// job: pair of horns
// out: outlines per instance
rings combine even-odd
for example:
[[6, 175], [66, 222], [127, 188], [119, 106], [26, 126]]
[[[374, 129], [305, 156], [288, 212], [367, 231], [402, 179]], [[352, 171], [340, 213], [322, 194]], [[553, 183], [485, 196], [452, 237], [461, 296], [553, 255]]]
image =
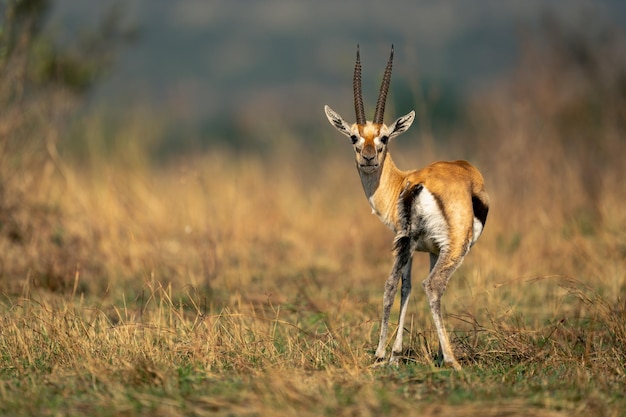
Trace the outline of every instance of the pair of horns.
[[[376, 124], [382, 124], [384, 115], [387, 93], [388, 93], [391, 77], [394, 49], [392, 44], [390, 55], [384, 74], [377, 102], [373, 123]], [[360, 125], [366, 124], [366, 120], [363, 103], [361, 80], [361, 68], [359, 48], [357, 44], [357, 52], [353, 83], [356, 118], [356, 123]]]

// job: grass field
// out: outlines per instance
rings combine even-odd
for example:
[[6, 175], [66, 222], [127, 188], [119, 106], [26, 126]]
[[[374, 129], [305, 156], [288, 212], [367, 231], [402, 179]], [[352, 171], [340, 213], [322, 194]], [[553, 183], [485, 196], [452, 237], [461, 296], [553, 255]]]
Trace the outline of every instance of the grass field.
[[[391, 415], [622, 415], [626, 405], [623, 395], [626, 378], [626, 310], [625, 299], [626, 217], [619, 202], [625, 186], [603, 194], [598, 205], [603, 221], [591, 217], [575, 182], [541, 204], [547, 183], [534, 180], [535, 187], [509, 189], [499, 166], [482, 165], [494, 201], [486, 231], [453, 279], [445, 297], [448, 327], [464, 370], [458, 373], [433, 366], [437, 340], [424, 297], [418, 288], [411, 302], [406, 337], [406, 362], [398, 368], [376, 367], [372, 360], [378, 328], [383, 282], [391, 265], [390, 234], [369, 211], [352, 165], [348, 143], [334, 156], [325, 158], [322, 170], [312, 163], [294, 164], [301, 153], [271, 161], [220, 152], [157, 168], [103, 165], [91, 171], [51, 167], [25, 185], [23, 194], [8, 195], [2, 227], [2, 315], [0, 412], [9, 415]], [[416, 255], [415, 280], [427, 273], [427, 256]], [[579, 198], [573, 209], [562, 202]], [[524, 191], [524, 198], [514, 199], [514, 193]]]
[[[385, 279], [391, 266], [391, 234], [370, 212], [353, 165], [350, 145], [340, 136], [330, 149], [299, 146], [296, 133], [288, 149], [270, 151], [262, 156], [217, 149], [160, 162], [150, 160], [143, 138], [155, 136], [154, 122], [139, 118], [102, 138], [107, 127], [96, 117], [81, 130], [85, 145], [80, 152], [63, 151], [61, 134], [38, 107], [31, 116], [23, 109], [0, 116], [0, 310], [0, 415], [303, 416], [455, 415], [460, 416], [626, 416], [626, 241], [625, 92], [617, 89], [621, 67], [595, 80], [552, 69], [536, 70], [531, 57], [510, 84], [475, 99], [466, 129], [436, 147], [424, 131], [408, 133], [390, 146], [397, 164], [406, 169], [441, 159], [467, 158], [482, 170], [493, 203], [484, 234], [453, 277], [444, 299], [446, 323], [463, 370], [458, 372], [433, 366], [438, 340], [419, 284], [428, 271], [427, 255], [417, 254], [414, 264], [414, 291], [405, 328], [405, 361], [398, 367], [377, 366], [373, 361]], [[324, 120], [320, 106], [320, 136], [336, 135]], [[33, 135], [44, 139], [26, 147], [24, 139]], [[556, 88], [555, 72], [568, 89]]]

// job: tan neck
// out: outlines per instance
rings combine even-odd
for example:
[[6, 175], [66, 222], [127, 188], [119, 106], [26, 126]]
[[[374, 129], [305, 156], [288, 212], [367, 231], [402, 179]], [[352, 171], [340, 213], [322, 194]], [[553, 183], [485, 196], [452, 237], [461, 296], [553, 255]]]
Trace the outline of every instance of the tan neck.
[[395, 231], [397, 230], [397, 199], [401, 191], [406, 174], [396, 167], [389, 153], [387, 153], [379, 169], [373, 173], [365, 173], [358, 169], [359, 173], [364, 190], [369, 203], [372, 208], [374, 213], [383, 221], [383, 223]]

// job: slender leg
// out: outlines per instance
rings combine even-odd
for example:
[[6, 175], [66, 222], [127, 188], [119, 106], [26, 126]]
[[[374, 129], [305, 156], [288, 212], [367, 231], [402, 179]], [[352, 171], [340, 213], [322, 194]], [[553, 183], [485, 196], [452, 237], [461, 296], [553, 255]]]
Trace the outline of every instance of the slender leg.
[[439, 347], [438, 362], [451, 365], [455, 370], [460, 370], [461, 367], [454, 356], [448, 336], [443, 323], [443, 319], [441, 311], [441, 298], [445, 290], [450, 277], [460, 264], [464, 257], [456, 257], [444, 256], [443, 254], [437, 259], [436, 255], [431, 255], [431, 272], [423, 284], [429, 303], [434, 322], [437, 330], [439, 341]]
[[430, 268], [429, 272], [432, 272], [438, 260], [439, 256], [439, 255], [431, 253], [429, 253], [430, 259]]
[[385, 358], [385, 348], [390, 314], [397, 290], [399, 280], [404, 270], [411, 259], [410, 240], [408, 236], [404, 235], [398, 235], [394, 242], [394, 246], [395, 258], [391, 273], [386, 281], [383, 302], [383, 312], [378, 346], [375, 355], [376, 359], [380, 361]]
[[402, 355], [402, 350], [403, 332], [409, 297], [411, 292], [411, 279], [412, 257], [410, 257], [404, 269], [402, 277], [401, 298], [401, 302], [399, 320], [397, 334], [392, 350], [392, 355], [390, 359], [391, 363], [397, 362], [398, 357]]
[[[439, 256], [439, 255], [431, 253], [429, 253], [430, 261], [429, 277], [432, 272], [438, 260]], [[438, 352], [436, 357], [436, 361], [439, 366], [442, 366], [443, 356], [441, 344], [440, 341], [438, 347]], [[425, 281], [424, 280], [423, 285], [424, 286], [425, 285]]]
[[402, 272], [402, 266], [399, 264], [397, 256], [391, 273], [386, 282], [383, 300], [383, 312], [378, 346], [375, 355], [377, 360], [384, 360], [385, 356], [385, 349], [390, 313], [397, 290], [398, 283]]

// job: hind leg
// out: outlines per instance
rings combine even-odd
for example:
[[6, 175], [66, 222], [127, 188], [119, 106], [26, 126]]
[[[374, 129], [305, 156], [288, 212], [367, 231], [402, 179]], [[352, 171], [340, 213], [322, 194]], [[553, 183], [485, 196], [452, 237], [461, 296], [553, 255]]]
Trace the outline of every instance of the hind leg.
[[446, 254], [442, 254], [438, 257], [431, 254], [431, 271], [427, 279], [423, 281], [423, 287], [428, 299], [429, 304], [438, 335], [439, 341], [439, 346], [438, 363], [451, 366], [456, 370], [460, 370], [461, 368], [453, 353], [447, 332], [443, 323], [443, 317], [441, 311], [441, 299], [445, 291], [448, 282], [451, 276], [458, 267], [462, 261], [463, 257], [454, 258]]

